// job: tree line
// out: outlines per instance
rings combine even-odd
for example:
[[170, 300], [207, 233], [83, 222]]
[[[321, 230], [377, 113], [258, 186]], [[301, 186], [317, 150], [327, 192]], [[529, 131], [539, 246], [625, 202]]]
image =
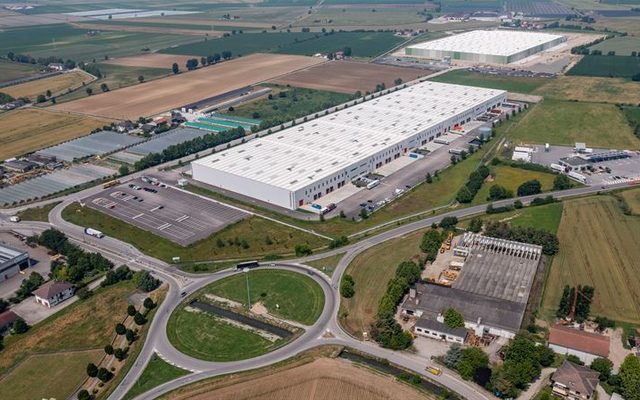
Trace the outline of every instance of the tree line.
[[542, 252], [546, 255], [556, 255], [559, 249], [559, 241], [556, 235], [543, 229], [538, 229], [530, 227], [526, 227], [512, 226], [505, 222], [494, 221], [486, 223], [484, 235], [486, 236], [510, 240], [542, 246]]

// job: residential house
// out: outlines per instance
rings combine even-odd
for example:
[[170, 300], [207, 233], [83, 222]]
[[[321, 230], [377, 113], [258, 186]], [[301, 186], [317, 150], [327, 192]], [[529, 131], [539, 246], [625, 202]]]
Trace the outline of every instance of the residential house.
[[66, 70], [66, 67], [61, 63], [51, 63], [46, 67], [51, 71], [62, 71]]
[[587, 400], [592, 398], [599, 381], [599, 373], [587, 367], [576, 364], [565, 360], [561, 367], [553, 374], [551, 378], [553, 394], [564, 399], [573, 400]]
[[68, 282], [60, 281], [50, 280], [34, 291], [33, 292], [36, 298], [36, 302], [50, 308], [60, 303], [74, 295], [74, 286]]

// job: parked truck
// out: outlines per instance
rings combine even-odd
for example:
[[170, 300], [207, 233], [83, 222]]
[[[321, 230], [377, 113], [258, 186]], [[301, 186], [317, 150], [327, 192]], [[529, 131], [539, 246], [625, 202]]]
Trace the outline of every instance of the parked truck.
[[84, 233], [90, 236], [92, 236], [98, 238], [103, 238], [104, 236], [104, 234], [102, 232], [92, 228], [85, 228]]

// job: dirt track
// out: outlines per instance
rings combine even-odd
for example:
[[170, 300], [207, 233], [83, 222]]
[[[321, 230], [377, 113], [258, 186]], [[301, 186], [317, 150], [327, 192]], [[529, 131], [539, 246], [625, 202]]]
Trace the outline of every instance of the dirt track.
[[116, 119], [137, 119], [141, 116], [152, 116], [200, 100], [222, 94], [229, 91], [275, 78], [288, 73], [323, 62], [322, 59], [309, 57], [271, 54], [254, 54], [230, 61], [188, 72], [109, 92], [54, 106], [56, 110], [71, 111]]
[[345, 61], [335, 61], [304, 69], [273, 81], [277, 83], [314, 89], [348, 93], [374, 91], [377, 84], [384, 82], [387, 88], [394, 86], [395, 79], [400, 78], [405, 82], [431, 74], [433, 71], [368, 63]]

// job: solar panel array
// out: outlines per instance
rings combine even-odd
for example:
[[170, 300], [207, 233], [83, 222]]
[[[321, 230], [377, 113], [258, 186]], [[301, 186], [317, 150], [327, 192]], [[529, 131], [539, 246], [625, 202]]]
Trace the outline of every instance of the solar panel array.
[[200, 129], [184, 128], [177, 128], [158, 135], [152, 139], [144, 143], [139, 144], [126, 150], [130, 153], [146, 155], [152, 153], [160, 153], [164, 150], [172, 145], [174, 145], [200, 137], [207, 135], [209, 132]]
[[70, 162], [76, 159], [80, 159], [95, 155], [102, 155], [116, 151], [146, 140], [145, 138], [127, 135], [109, 131], [101, 131], [96, 133], [54, 146], [37, 152], [39, 154], [50, 156], [54, 156], [59, 160]]
[[9, 205], [23, 201], [34, 200], [57, 193], [70, 188], [115, 174], [116, 171], [104, 167], [88, 164], [75, 165], [67, 169], [60, 170], [42, 176], [0, 189], [0, 205]]

